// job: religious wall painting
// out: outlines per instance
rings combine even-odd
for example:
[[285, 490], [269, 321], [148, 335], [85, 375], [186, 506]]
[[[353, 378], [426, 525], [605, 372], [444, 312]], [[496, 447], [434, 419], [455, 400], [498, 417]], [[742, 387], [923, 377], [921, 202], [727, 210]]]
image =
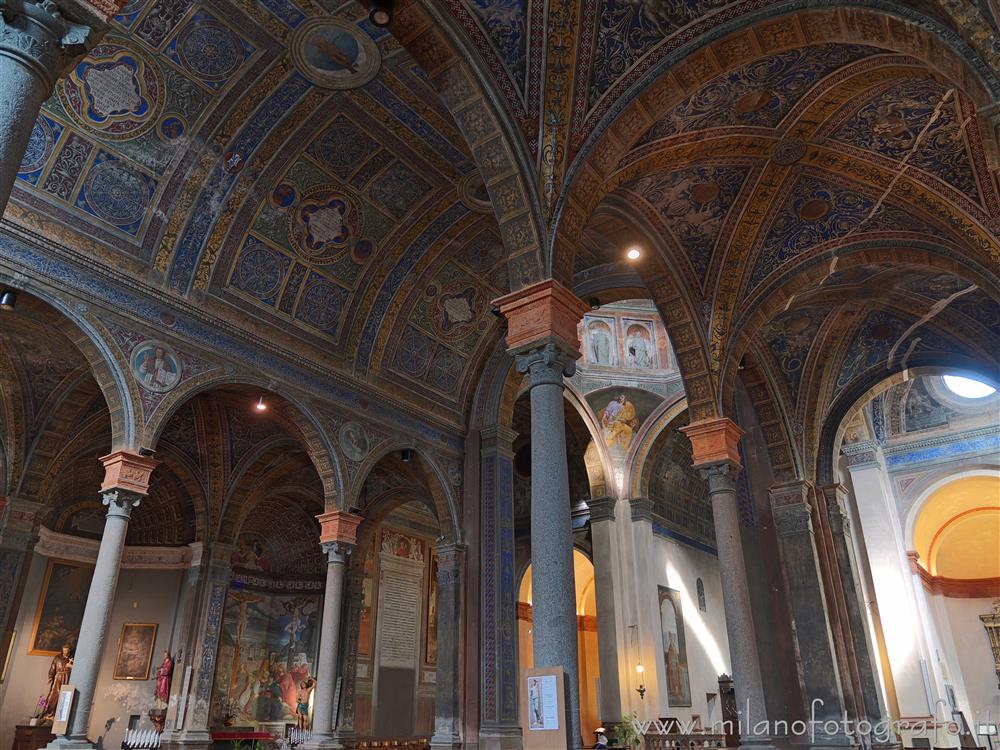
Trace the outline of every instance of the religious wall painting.
[[74, 649], [78, 638], [93, 572], [93, 566], [66, 560], [50, 559], [47, 564], [38, 601], [28, 654], [54, 656], [60, 653], [63, 646], [67, 644]]
[[384, 555], [390, 555], [422, 563], [424, 559], [423, 543], [420, 539], [392, 529], [386, 529], [382, 531], [380, 551]]
[[377, 561], [374, 542], [368, 548], [365, 554], [361, 609], [359, 621], [358, 648], [359, 655], [371, 656], [374, 638], [374, 616], [375, 588], [377, 579], [376, 572]]
[[652, 324], [646, 321], [625, 321], [626, 335], [624, 344], [625, 354], [624, 364], [626, 368], [631, 369], [647, 370], [657, 368], [659, 364], [658, 359], [657, 344]]
[[301, 73], [319, 87], [341, 90], [360, 87], [376, 76], [381, 65], [381, 56], [377, 47], [370, 37], [354, 25], [327, 17], [311, 19], [298, 27], [289, 46], [293, 60]]
[[438, 617], [438, 584], [437, 579], [439, 562], [437, 552], [431, 551], [428, 578], [428, 603], [426, 613], [424, 659], [426, 664], [434, 666], [437, 662], [438, 632], [437, 622]]
[[233, 566], [245, 570], [265, 572], [270, 571], [270, 563], [266, 540], [257, 534], [249, 533], [241, 533], [237, 540], [231, 560]]
[[617, 350], [617, 344], [613, 324], [613, 319], [608, 320], [600, 319], [592, 319], [588, 316], [585, 320], [584, 343], [586, 361], [590, 364], [612, 367], [618, 365]]
[[369, 440], [364, 427], [358, 422], [350, 421], [343, 424], [339, 431], [339, 441], [341, 448], [349, 459], [356, 462], [362, 462], [369, 452]]
[[680, 592], [663, 586], [658, 586], [658, 592], [662, 647], [665, 671], [668, 702], [669, 706], [691, 706], [691, 697], [681, 596]]
[[156, 623], [125, 623], [122, 627], [113, 675], [114, 680], [146, 680], [149, 676], [150, 665], [158, 627]]
[[168, 393], [179, 383], [182, 369], [178, 355], [168, 344], [155, 340], [144, 340], [131, 351], [130, 362], [132, 372], [136, 380], [145, 390], [158, 394]]
[[612, 459], [620, 461], [625, 459], [639, 429], [645, 420], [656, 408], [662, 399], [658, 395], [638, 389], [613, 388], [589, 393], [586, 399], [597, 416], [601, 428], [603, 441]]
[[225, 704], [234, 710], [237, 723], [295, 721], [300, 684], [314, 676], [318, 642], [318, 620], [321, 597], [316, 595], [290, 595], [231, 588], [225, 602], [213, 696], [216, 709]]

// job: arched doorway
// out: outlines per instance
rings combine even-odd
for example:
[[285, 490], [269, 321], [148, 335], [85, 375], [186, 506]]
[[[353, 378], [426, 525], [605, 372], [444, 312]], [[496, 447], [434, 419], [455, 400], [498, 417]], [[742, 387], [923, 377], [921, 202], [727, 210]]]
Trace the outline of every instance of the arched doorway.
[[[594, 579], [594, 567], [590, 559], [578, 549], [574, 549], [573, 557], [575, 578], [581, 714], [581, 730], [585, 739], [591, 736], [591, 732], [601, 725], [598, 708], [600, 704], [600, 681], [598, 648], [597, 613]], [[518, 629], [518, 658], [519, 672], [533, 666], [532, 610], [532, 573], [530, 563], [521, 577], [517, 605]]]

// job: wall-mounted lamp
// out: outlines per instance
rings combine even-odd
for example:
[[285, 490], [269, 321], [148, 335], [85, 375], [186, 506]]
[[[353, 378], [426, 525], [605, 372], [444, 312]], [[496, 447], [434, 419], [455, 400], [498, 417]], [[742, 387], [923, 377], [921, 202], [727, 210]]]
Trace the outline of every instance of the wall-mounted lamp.
[[639, 686], [636, 689], [640, 696], [640, 700], [644, 700], [646, 689], [644, 685], [643, 680], [644, 667], [640, 663], [636, 667], [636, 672], [638, 673], [640, 682]]
[[16, 304], [16, 292], [12, 290], [4, 290], [0, 295], [0, 307], [4, 310], [13, 310]]

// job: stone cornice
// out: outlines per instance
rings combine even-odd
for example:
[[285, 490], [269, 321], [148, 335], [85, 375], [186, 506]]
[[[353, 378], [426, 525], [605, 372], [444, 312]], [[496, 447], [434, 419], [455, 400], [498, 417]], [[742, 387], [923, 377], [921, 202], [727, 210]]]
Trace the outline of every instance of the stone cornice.
[[613, 522], [615, 519], [615, 507], [617, 502], [616, 498], [609, 496], [591, 499], [588, 503], [590, 514], [590, 520], [591, 524], [603, 521], [609, 521]]
[[[96, 563], [100, 542], [96, 540], [92, 540], [54, 532], [44, 527], [39, 527], [39, 541], [34, 548], [34, 552], [49, 558], [56, 558], [91, 564]], [[192, 558], [192, 550], [190, 546], [178, 547], [151, 547], [125, 546], [121, 564], [123, 569], [186, 569], [190, 567]]]
[[[346, 408], [357, 417], [379, 423], [400, 434], [425, 437], [454, 455], [461, 455], [465, 425], [449, 421], [432, 412], [424, 412], [409, 404], [389, 400], [384, 394], [332, 367], [315, 362], [254, 333], [211, 315], [191, 301], [141, 283], [127, 273], [108, 267], [81, 253], [64, 247], [4, 219], [0, 223], [0, 269], [25, 281], [21, 286], [27, 293], [36, 290], [47, 296], [72, 296], [82, 305], [95, 307], [114, 315], [125, 316], [137, 325], [171, 338], [178, 338], [219, 364], [250, 365], [273, 379], [340, 409]], [[246, 350], [265, 353], [281, 360], [282, 366], [265, 366], [234, 353], [218, 354], [228, 344], [237, 344]], [[182, 325], [165, 330], [159, 317], [163, 310], [170, 311]], [[377, 409], [358, 410], [355, 405], [362, 400], [381, 406], [389, 414], [380, 417]], [[34, 263], [24, 259], [25, 253], [38, 255]], [[447, 444], [439, 440], [442, 433], [452, 438]], [[43, 262], [48, 270], [44, 275], [38, 271]], [[54, 261], [66, 264], [62, 269], [51, 265]], [[19, 247], [4, 246], [4, 239]], [[93, 281], [99, 281], [105, 288], [96, 287]]]
[[[941, 460], [941, 457], [914, 458], [913, 460], [904, 460], [906, 456], [917, 452], [935, 449], [958, 448], [964, 443], [986, 439], [1000, 437], [1000, 426], [989, 426], [950, 435], [941, 435], [905, 442], [896, 443], [883, 449], [887, 465], [892, 465], [922, 463], [928, 461]], [[967, 450], [957, 450], [954, 455], [965, 455], [977, 452], [977, 449], [971, 447]], [[948, 455], [945, 459], [952, 457]]]

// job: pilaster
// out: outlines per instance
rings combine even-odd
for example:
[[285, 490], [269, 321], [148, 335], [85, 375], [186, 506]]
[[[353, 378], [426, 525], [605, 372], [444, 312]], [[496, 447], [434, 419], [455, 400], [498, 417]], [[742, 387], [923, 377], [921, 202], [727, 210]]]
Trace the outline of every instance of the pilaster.
[[464, 544], [445, 542], [437, 545], [438, 572], [437, 576], [438, 594], [438, 660], [436, 674], [435, 729], [430, 744], [432, 749], [449, 750], [461, 747], [461, 713], [459, 640], [462, 606], [461, 595], [466, 549]]
[[593, 499], [588, 503], [590, 512], [590, 528], [593, 554], [595, 599], [597, 616], [600, 695], [599, 716], [602, 722], [619, 722], [623, 714], [619, 678], [620, 671], [618, 653], [619, 630], [617, 620], [620, 600], [624, 592], [616, 590], [615, 580], [621, 580], [619, 547], [615, 519], [617, 498], [607, 496]]

